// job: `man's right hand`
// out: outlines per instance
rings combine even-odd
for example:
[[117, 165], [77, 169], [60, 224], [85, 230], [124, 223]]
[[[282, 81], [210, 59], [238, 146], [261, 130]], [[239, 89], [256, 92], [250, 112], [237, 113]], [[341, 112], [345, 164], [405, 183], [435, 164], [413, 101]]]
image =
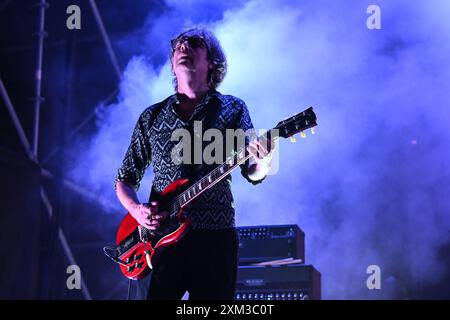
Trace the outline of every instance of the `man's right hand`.
[[157, 203], [153, 202], [150, 204], [140, 204], [134, 205], [130, 211], [130, 213], [136, 220], [140, 225], [150, 230], [156, 230], [160, 225], [162, 220], [167, 216], [166, 212], [159, 213]]

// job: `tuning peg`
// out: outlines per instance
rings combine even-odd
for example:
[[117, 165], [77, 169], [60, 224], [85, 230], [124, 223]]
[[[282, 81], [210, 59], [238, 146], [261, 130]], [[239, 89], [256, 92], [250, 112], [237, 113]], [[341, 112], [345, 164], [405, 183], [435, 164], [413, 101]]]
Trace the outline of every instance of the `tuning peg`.
[[304, 131], [301, 131], [301, 136], [302, 138], [306, 138], [306, 135]]
[[311, 134], [315, 134], [316, 132], [315, 128], [313, 126], [311, 129]]
[[297, 142], [296, 141], [296, 139], [294, 135], [293, 135], [290, 137], [290, 141], [293, 143]]

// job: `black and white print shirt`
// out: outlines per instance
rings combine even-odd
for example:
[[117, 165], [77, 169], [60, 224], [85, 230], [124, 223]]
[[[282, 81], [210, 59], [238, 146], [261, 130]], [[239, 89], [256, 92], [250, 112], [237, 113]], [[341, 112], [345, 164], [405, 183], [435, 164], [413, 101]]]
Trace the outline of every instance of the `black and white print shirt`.
[[[254, 128], [246, 105], [242, 100], [230, 95], [223, 95], [217, 91], [211, 89], [196, 107], [194, 113], [188, 121], [184, 121], [175, 111], [178, 101], [176, 93], [162, 102], [149, 107], [142, 112], [133, 131], [131, 142], [126, 153], [122, 164], [118, 171], [115, 182], [122, 181], [134, 187], [138, 188], [147, 167], [152, 163], [154, 176], [152, 189], [157, 192], [163, 191], [169, 184], [178, 179], [187, 177], [194, 181], [198, 180], [215, 168], [219, 164], [211, 165], [202, 164], [193, 170], [193, 165], [183, 164], [175, 164], [171, 157], [173, 148], [179, 142], [170, 140], [174, 130], [183, 128], [188, 130], [193, 127], [193, 122], [205, 119], [205, 115], [215, 110], [214, 114], [209, 116], [207, 125], [202, 129], [216, 128], [224, 132], [225, 129], [241, 129], [245, 131]], [[193, 229], [225, 229], [235, 227], [235, 215], [231, 185], [231, 175], [227, 177], [199, 196], [190, 206], [191, 225]], [[247, 176], [247, 163], [241, 166], [241, 173], [249, 182], [256, 184], [262, 181], [252, 181]]]

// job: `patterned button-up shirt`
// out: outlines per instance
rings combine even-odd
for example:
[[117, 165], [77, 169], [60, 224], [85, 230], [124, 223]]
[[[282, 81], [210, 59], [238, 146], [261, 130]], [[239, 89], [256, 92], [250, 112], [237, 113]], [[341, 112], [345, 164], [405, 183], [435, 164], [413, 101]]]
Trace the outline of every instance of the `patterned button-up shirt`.
[[[172, 160], [172, 151], [179, 141], [171, 141], [172, 133], [177, 129], [187, 129], [192, 131], [193, 122], [208, 118], [203, 129], [216, 128], [225, 133], [225, 129], [241, 129], [245, 131], [254, 128], [247, 108], [244, 102], [240, 99], [230, 95], [222, 95], [218, 91], [210, 90], [196, 107], [194, 112], [190, 119], [185, 121], [175, 112], [178, 101], [176, 93], [162, 102], [151, 106], [144, 110], [140, 116], [133, 132], [131, 141], [115, 181], [122, 181], [137, 188], [148, 166], [151, 162], [154, 171], [153, 188], [157, 193], [163, 191], [169, 184], [178, 179], [187, 177], [194, 181], [199, 179], [215, 168], [219, 164], [195, 166], [197, 170], [193, 171], [193, 166], [184, 163], [180, 164]], [[229, 175], [199, 196], [190, 206], [191, 225], [193, 229], [223, 229], [235, 227], [235, 214], [231, 189], [231, 176]], [[262, 182], [249, 180], [247, 172], [248, 164], [241, 165], [241, 173], [248, 181], [254, 184]], [[216, 110], [212, 115], [206, 116], [211, 110]]]

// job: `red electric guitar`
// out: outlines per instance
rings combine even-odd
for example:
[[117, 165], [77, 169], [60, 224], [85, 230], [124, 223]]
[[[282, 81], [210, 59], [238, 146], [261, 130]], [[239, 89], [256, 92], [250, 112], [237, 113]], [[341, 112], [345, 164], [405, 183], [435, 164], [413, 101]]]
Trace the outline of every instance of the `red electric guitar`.
[[[180, 179], [173, 182], [159, 194], [152, 194], [151, 201], [157, 201], [159, 210], [168, 212], [169, 216], [163, 221], [158, 229], [153, 231], [139, 225], [135, 219], [127, 212], [119, 227], [114, 248], [104, 247], [105, 254], [119, 264], [121, 271], [127, 278], [135, 280], [141, 279], [150, 271], [162, 249], [175, 243], [183, 237], [189, 229], [190, 225], [189, 213], [185, 209], [187, 205], [205, 191], [213, 186], [225, 177], [234, 169], [247, 160], [251, 155], [244, 149], [237, 152], [223, 163], [197, 182], [191, 184], [188, 179]], [[304, 111], [280, 122], [271, 131], [273, 141], [280, 137], [287, 138], [292, 136], [301, 131], [304, 138], [303, 130], [317, 126], [316, 116], [311, 107]]]

